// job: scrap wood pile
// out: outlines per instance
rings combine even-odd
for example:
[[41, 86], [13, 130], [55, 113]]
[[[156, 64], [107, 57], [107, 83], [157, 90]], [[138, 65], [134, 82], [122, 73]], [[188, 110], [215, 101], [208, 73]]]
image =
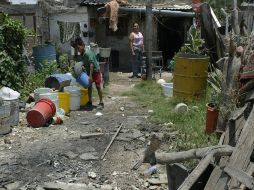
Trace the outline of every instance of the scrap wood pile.
[[[145, 151], [143, 157], [132, 169], [137, 169], [142, 162], [163, 164], [167, 165], [168, 184], [170, 190], [177, 189], [183, 190], [190, 189], [195, 189], [194, 186], [200, 182], [202, 176], [212, 164], [212, 168], [206, 181], [202, 181], [203, 185], [201, 189], [209, 190], [242, 189], [254, 189], [254, 161], [253, 157], [254, 141], [254, 107], [253, 109], [254, 98], [254, 35], [245, 36], [241, 36], [235, 26], [238, 22], [233, 22], [233, 32], [229, 35], [216, 37], [224, 40], [217, 40], [224, 44], [220, 45], [219, 51], [226, 51], [216, 55], [221, 58], [216, 62], [216, 66], [221, 69], [222, 76], [220, 99], [220, 112], [217, 127], [217, 131], [220, 135], [220, 140], [218, 145], [204, 148], [192, 149], [187, 151], [170, 153], [155, 153], [161, 142], [160, 137], [153, 136], [151, 143]], [[173, 183], [168, 166], [174, 163], [181, 162], [192, 159], [200, 159], [200, 161], [194, 169], [182, 182], [179, 186], [172, 187], [169, 183]], [[223, 57], [218, 56], [223, 54]]]

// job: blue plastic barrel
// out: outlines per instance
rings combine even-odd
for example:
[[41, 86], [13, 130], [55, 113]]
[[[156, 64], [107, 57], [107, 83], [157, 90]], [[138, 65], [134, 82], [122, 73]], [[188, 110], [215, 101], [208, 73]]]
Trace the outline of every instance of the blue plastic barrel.
[[47, 79], [46, 77], [45, 83], [45, 87], [52, 88], [54, 88], [56, 90], [60, 90], [60, 91], [65, 87], [70, 85], [72, 78], [70, 75], [64, 74], [53, 74], [55, 75], [50, 75]]
[[76, 78], [78, 79], [76, 79], [79, 84], [85, 88], [88, 88], [90, 84], [88, 75], [84, 72], [80, 72], [82, 73]]
[[42, 68], [42, 63], [45, 61], [56, 61], [56, 51], [54, 46], [49, 44], [48, 45], [44, 44], [46, 45], [40, 45], [33, 47], [33, 52], [35, 68], [37, 70]]

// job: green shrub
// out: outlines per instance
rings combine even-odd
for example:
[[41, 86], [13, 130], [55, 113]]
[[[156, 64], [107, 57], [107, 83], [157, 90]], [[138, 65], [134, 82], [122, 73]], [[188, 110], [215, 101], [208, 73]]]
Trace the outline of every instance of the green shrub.
[[25, 85], [24, 86], [21, 90], [21, 98], [23, 99], [25, 98], [37, 88], [45, 86], [45, 79], [49, 76], [53, 74], [58, 73], [60, 72], [58, 68], [57, 68], [58, 66], [56, 62], [54, 61], [50, 61], [52, 62], [45, 61], [42, 65], [42, 69], [28, 75], [25, 81]]
[[26, 76], [26, 70], [27, 62], [22, 55], [27, 31], [21, 22], [15, 20], [10, 18], [5, 14], [0, 14], [0, 71], [0, 85], [9, 87], [15, 90], [19, 90], [24, 84], [24, 80]]

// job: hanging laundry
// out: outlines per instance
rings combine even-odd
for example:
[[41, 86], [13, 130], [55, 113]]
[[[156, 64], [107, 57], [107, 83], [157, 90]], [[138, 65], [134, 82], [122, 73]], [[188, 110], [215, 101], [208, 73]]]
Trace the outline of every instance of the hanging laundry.
[[117, 27], [118, 21], [118, 15], [119, 5], [117, 1], [115, 0], [113, 0], [109, 2], [105, 5], [106, 11], [106, 15], [110, 17], [109, 22], [109, 28], [113, 30], [114, 32], [119, 28]]
[[58, 26], [59, 24], [60, 34], [60, 39], [61, 43], [64, 43], [69, 41], [73, 38], [79, 37], [81, 32], [80, 27], [80, 23], [78, 22], [71, 22], [57, 21]]

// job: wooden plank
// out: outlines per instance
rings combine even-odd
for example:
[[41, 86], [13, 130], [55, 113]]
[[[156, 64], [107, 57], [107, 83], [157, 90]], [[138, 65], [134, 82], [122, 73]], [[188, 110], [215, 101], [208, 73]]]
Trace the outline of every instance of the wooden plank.
[[231, 115], [232, 116], [228, 119], [231, 120], [236, 120], [241, 117], [244, 113], [244, 112], [248, 106], [248, 104], [245, 104], [243, 107], [239, 108], [238, 108], [235, 110], [234, 111]]
[[197, 180], [206, 169], [210, 163], [213, 158], [213, 154], [210, 154], [205, 157], [205, 158], [201, 160], [197, 166], [186, 179], [183, 183], [178, 189], [179, 190], [187, 190], [191, 188], [192, 186]]
[[204, 159], [201, 160], [197, 166], [191, 173], [184, 182], [179, 188], [179, 190], [183, 190], [190, 189], [192, 186], [196, 181], [202, 174], [206, 169], [212, 160], [213, 160], [214, 156], [218, 155], [218, 153], [227, 152], [224, 150], [228, 150], [232, 149], [232, 147], [224, 145], [225, 148], [217, 148], [211, 149], [206, 151], [205, 155], [206, 155]]
[[156, 153], [156, 157], [157, 163], [162, 164], [168, 164], [180, 162], [192, 159], [195, 159], [202, 158], [212, 153], [214, 157], [218, 156], [219, 157], [227, 155], [231, 155], [232, 151], [233, 151], [233, 147], [227, 145], [219, 146], [218, 145], [216, 146], [208, 147], [196, 149], [192, 149], [187, 151], [178, 152], [166, 153]]
[[[227, 156], [222, 156], [220, 160], [218, 166], [216, 166], [210, 176], [204, 189], [205, 190], [223, 189], [225, 185], [229, 180], [229, 176], [220, 168], [224, 168], [229, 159], [229, 157]], [[234, 144], [231, 142], [236, 141], [237, 141], [239, 136], [240, 136], [242, 129], [245, 124], [246, 120], [243, 114], [241, 114], [240, 118], [237, 118], [235, 122], [235, 129], [236, 129], [235, 133], [232, 138], [232, 129], [230, 133], [230, 127], [228, 126], [226, 131], [225, 132], [225, 136], [223, 144]]]
[[[247, 174], [251, 176], [253, 175], [254, 171], [254, 164], [251, 162], [250, 162], [247, 168]], [[242, 184], [241, 183], [240, 190], [245, 190], [246, 188], [246, 186]]]
[[231, 115], [230, 110], [234, 109], [235, 105], [235, 102], [233, 102], [234, 98], [234, 89], [236, 89], [238, 84], [237, 77], [238, 76], [241, 64], [241, 59], [237, 57], [233, 56], [235, 57], [229, 57], [228, 61], [229, 62], [223, 66], [225, 66], [223, 70], [223, 75], [226, 76], [222, 83], [222, 98], [223, 104], [218, 106], [220, 106], [220, 111], [221, 111], [219, 115], [217, 128], [217, 132], [222, 132], [226, 130], [226, 124], [230, 116]]
[[108, 145], [100, 158], [103, 159], [104, 159], [104, 158], [112, 144], [117, 136], [121, 130], [123, 126], [124, 121], [119, 127], [115, 134], [112, 138], [109, 144]]
[[[250, 161], [250, 157], [253, 151], [254, 147], [254, 137], [253, 139], [254, 133], [253, 127], [254, 125], [254, 108], [252, 108], [251, 112], [247, 120], [243, 129], [235, 150], [233, 152], [230, 158], [229, 162], [227, 166], [230, 167], [232, 167], [236, 169], [246, 171], [248, 165]], [[239, 186], [236, 179], [233, 178], [228, 186], [231, 187]]]
[[104, 135], [104, 133], [89, 133], [85, 134], [86, 133], [80, 135], [80, 139], [87, 139], [96, 137], [100, 137]]
[[[230, 167], [226, 167], [225, 166], [224, 171], [227, 173], [232, 177], [236, 179], [250, 189], [254, 189], [254, 178], [248, 174], [243, 171]], [[231, 189], [234, 188], [238, 188], [238, 186], [234, 187], [231, 187]]]

